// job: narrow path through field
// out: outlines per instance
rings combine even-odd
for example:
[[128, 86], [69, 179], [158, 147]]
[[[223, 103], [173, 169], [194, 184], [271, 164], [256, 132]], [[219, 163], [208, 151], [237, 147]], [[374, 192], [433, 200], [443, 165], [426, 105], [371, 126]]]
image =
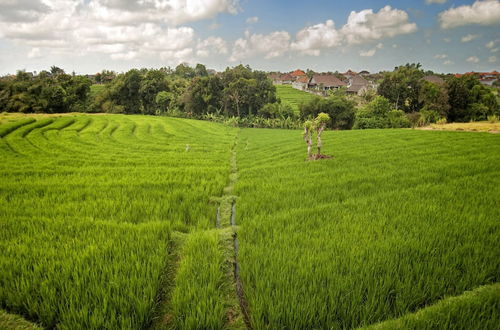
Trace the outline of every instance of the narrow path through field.
[[229, 177], [229, 183], [225, 190], [225, 194], [228, 194], [227, 198], [223, 199], [223, 203], [227, 203], [226, 207], [229, 207], [229, 201], [231, 201], [230, 206], [230, 217], [229, 221], [233, 231], [233, 239], [234, 259], [233, 263], [234, 267], [234, 280], [236, 287], [236, 291], [241, 311], [243, 314], [244, 321], [248, 329], [252, 329], [249, 313], [249, 307], [245, 297], [243, 286], [240, 277], [240, 269], [238, 260], [239, 244], [237, 235], [236, 214], [236, 204], [237, 196], [232, 195], [238, 177], [237, 156], [236, 148], [237, 146], [239, 135], [239, 131], [231, 150], [231, 169]]
[[[237, 157], [238, 131], [230, 147], [229, 168], [227, 183], [221, 196], [213, 197], [212, 201], [217, 204], [214, 227], [203, 230], [198, 229], [186, 234], [175, 234], [175, 245], [171, 247], [176, 251], [169, 251], [168, 267], [164, 275], [166, 279], [158, 295], [158, 301], [157, 308], [154, 312], [152, 329], [167, 329], [201, 327], [235, 329], [252, 329], [250, 321], [248, 304], [245, 298], [243, 287], [240, 277], [240, 267], [238, 261], [238, 252], [239, 244], [237, 235], [236, 214], [236, 202], [237, 198], [234, 194], [234, 188], [238, 178]], [[217, 288], [212, 290], [206, 288]]]

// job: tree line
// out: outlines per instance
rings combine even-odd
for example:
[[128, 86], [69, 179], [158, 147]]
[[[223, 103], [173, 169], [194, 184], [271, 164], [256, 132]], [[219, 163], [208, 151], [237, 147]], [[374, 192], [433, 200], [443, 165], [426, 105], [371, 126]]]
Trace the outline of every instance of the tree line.
[[499, 99], [497, 89], [481, 85], [476, 77], [469, 75], [458, 77], [445, 75], [442, 83], [424, 80], [425, 73], [419, 64], [408, 64], [397, 67], [391, 72], [384, 72], [378, 83], [378, 90], [367, 93], [361, 97], [347, 95], [344, 90], [332, 91], [328, 97], [316, 97], [300, 105], [298, 114], [289, 105], [281, 102], [271, 81], [265, 72], [253, 70], [248, 66], [239, 65], [218, 73], [209, 72], [202, 63], [192, 67], [180, 63], [176, 68], [144, 69], [133, 69], [120, 74], [105, 70], [90, 78], [67, 73], [55, 66], [34, 76], [21, 70], [13, 77], [0, 78], [0, 107], [2, 111], [31, 113], [92, 112], [155, 115], [168, 115], [217, 121], [236, 126], [300, 128], [306, 120], [315, 119], [321, 112], [329, 115], [328, 127], [332, 129], [407, 127], [426, 124], [440, 120], [455, 121], [486, 120], [489, 116], [499, 115]]

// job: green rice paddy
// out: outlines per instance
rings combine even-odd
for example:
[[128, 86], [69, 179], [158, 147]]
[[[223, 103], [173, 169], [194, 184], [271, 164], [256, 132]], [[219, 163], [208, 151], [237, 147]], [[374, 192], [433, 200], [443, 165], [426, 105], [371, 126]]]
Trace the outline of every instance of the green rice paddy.
[[299, 112], [299, 107], [301, 103], [304, 103], [315, 97], [315, 95], [307, 92], [296, 89], [289, 85], [275, 85], [276, 89], [277, 95], [281, 100], [282, 102], [287, 103], [292, 106], [293, 110], [297, 113]]
[[[250, 326], [254, 329], [334, 329], [372, 327], [379, 329], [474, 327], [493, 330], [500, 321], [499, 255], [500, 183], [500, 135], [482, 133], [406, 130], [332, 131], [323, 133], [323, 151], [334, 158], [306, 162], [306, 146], [298, 130], [235, 129], [208, 122], [160, 117], [109, 115], [77, 115], [60, 117], [43, 116], [0, 120], [0, 309], [0, 325], [5, 328], [32, 327], [25, 319], [47, 328], [74, 329], [164, 329], [238, 329]], [[244, 296], [238, 296], [232, 267], [237, 259]], [[234, 202], [236, 227], [229, 225]], [[233, 233], [237, 235], [238, 243], [233, 245]]]

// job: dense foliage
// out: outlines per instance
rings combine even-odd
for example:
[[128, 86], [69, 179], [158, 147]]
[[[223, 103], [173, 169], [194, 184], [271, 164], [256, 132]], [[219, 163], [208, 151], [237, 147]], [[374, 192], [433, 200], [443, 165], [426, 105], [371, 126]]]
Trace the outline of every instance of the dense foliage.
[[[274, 86], [265, 72], [252, 70], [249, 66], [238, 65], [219, 73], [208, 70], [201, 63], [193, 67], [181, 63], [176, 68], [144, 69], [134, 69], [120, 74], [106, 70], [89, 77], [69, 75], [55, 65], [49, 71], [43, 71], [36, 75], [20, 71], [15, 76], [0, 78], [0, 109], [7, 112], [40, 113], [91, 112], [156, 115], [203, 119], [246, 127], [287, 128], [300, 128], [305, 120], [314, 118], [320, 112], [328, 113], [331, 118], [328, 128], [335, 129], [395, 128], [426, 125], [436, 122], [457, 122], [478, 121], [500, 117], [500, 99], [497, 87], [483, 86], [475, 75], [437, 75], [430, 71], [424, 71], [419, 64], [408, 64], [397, 67], [393, 71], [371, 76], [378, 84], [377, 94], [388, 101], [375, 100], [375, 90], [370, 90], [362, 95], [346, 95], [343, 90], [335, 91], [325, 98], [285, 85]], [[382, 106], [384, 111], [376, 108]]]
[[[482, 85], [474, 75], [467, 74], [457, 77], [452, 75], [441, 78], [442, 82], [436, 81], [429, 81], [425, 79], [426, 74], [432, 75], [432, 72], [424, 72], [419, 64], [407, 64], [398, 67], [392, 72], [386, 72], [378, 88], [378, 94], [388, 99], [393, 109], [399, 109], [409, 114], [409, 119], [415, 124], [425, 125], [438, 119], [443, 118], [453, 122], [464, 122], [472, 120], [486, 120], [488, 116], [500, 114], [500, 103], [497, 89]], [[380, 128], [385, 125], [376, 125]], [[361, 128], [365, 123], [360, 123]]]
[[353, 125], [355, 117], [355, 103], [349, 99], [342, 93], [334, 93], [326, 98], [317, 96], [299, 106], [301, 118], [305, 119], [312, 118], [316, 118], [320, 113], [324, 113], [330, 115], [330, 120], [327, 127], [333, 129], [350, 129]]
[[52, 67], [51, 71], [42, 71], [35, 77], [23, 71], [19, 71], [15, 77], [7, 79], [0, 79], [0, 108], [3, 111], [29, 113], [53, 113], [76, 112], [86, 112], [89, 105], [89, 97], [91, 81], [84, 77], [65, 74], [62, 70], [56, 67]]

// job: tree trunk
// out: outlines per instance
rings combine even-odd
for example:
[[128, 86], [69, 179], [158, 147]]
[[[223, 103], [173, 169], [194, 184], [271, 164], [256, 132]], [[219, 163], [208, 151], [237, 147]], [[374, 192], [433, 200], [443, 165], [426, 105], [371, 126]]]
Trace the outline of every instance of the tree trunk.
[[307, 142], [308, 144], [307, 150], [308, 152], [308, 158], [312, 157], [311, 156], [312, 143], [312, 139], [313, 138], [309, 137]]
[[311, 156], [312, 142], [312, 138], [310, 130], [306, 126], [304, 129], [304, 139], [307, 144], [307, 150], [308, 158], [312, 157]]
[[321, 139], [321, 134], [325, 128], [325, 124], [323, 124], [318, 128], [317, 133], [317, 154], [320, 155], [321, 153], [321, 148], [322, 144]]

